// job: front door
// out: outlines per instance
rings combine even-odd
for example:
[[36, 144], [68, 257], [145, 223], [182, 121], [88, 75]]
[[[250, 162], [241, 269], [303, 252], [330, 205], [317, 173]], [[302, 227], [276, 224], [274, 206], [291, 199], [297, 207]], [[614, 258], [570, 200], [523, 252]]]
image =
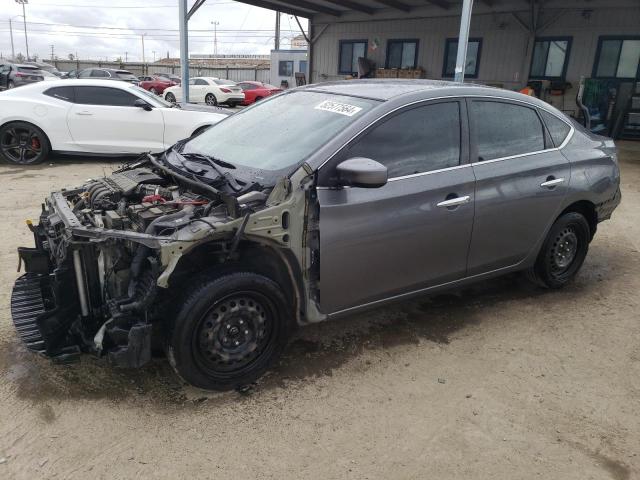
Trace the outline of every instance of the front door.
[[9, 65], [0, 65], [0, 88], [7, 88], [8, 86], [8, 78], [11, 70], [11, 66]]
[[164, 120], [161, 110], [156, 108], [148, 111], [132, 105], [138, 97], [128, 92], [116, 88], [93, 86], [77, 86], [75, 90], [76, 102], [68, 112], [67, 121], [74, 143], [83, 150], [93, 153], [141, 153], [147, 151], [158, 152], [164, 150]]
[[378, 189], [319, 187], [318, 194], [320, 209], [320, 303], [322, 312], [328, 314], [459, 279], [465, 276], [468, 247], [472, 229], [474, 206], [474, 170], [467, 164], [466, 117], [464, 102], [444, 101], [409, 107], [372, 127], [322, 168], [335, 168], [340, 161], [356, 157], [372, 158], [388, 168], [389, 182]]
[[473, 169], [476, 179], [475, 207], [476, 211], [469, 257], [468, 274], [473, 275], [516, 265], [532, 252], [560, 211], [562, 200], [567, 193], [571, 172], [569, 163], [559, 150], [554, 147], [536, 109], [522, 104], [480, 99], [468, 100], [469, 115], [471, 123], [471, 154]]

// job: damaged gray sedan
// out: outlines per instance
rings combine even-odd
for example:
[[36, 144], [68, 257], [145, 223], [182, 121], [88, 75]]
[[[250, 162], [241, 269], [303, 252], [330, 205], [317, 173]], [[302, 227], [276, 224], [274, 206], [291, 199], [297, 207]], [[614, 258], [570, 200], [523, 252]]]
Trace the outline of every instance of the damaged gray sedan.
[[53, 193], [43, 203], [38, 225], [30, 224], [36, 247], [18, 249], [26, 273], [16, 281], [11, 300], [12, 316], [19, 334], [30, 349], [65, 362], [85, 352], [107, 357], [117, 367], [140, 367], [150, 360], [154, 345], [163, 346], [174, 369], [185, 381], [203, 388], [224, 390], [252, 383], [278, 358], [294, 328], [389, 302], [481, 280], [514, 271], [526, 271], [535, 282], [550, 289], [562, 287], [574, 277], [582, 265], [599, 222], [608, 219], [620, 201], [619, 172], [613, 141], [592, 135], [546, 103], [516, 93], [484, 87], [425, 81], [355, 81], [306, 86], [260, 102], [161, 154], [145, 156], [105, 177]]

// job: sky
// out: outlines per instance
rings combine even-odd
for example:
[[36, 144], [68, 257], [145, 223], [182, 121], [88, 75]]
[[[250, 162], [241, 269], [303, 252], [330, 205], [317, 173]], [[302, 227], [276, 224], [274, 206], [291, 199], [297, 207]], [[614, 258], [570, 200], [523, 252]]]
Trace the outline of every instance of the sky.
[[[179, 57], [179, 41], [178, 0], [29, 0], [26, 9], [28, 43], [30, 55], [37, 54], [40, 59], [51, 59], [51, 44], [56, 57], [67, 60], [69, 53], [82, 59], [102, 59], [115, 60], [119, 57], [132, 61], [142, 61], [142, 37], [144, 33], [145, 60], [149, 62], [166, 56]], [[214, 21], [217, 32], [217, 54], [268, 54], [274, 45], [275, 12], [247, 5], [230, 0], [208, 0], [189, 21], [190, 53], [214, 53]], [[11, 57], [11, 42], [9, 18], [12, 22], [15, 53], [26, 53], [22, 8], [15, 0], [0, 0], [0, 54], [4, 57]], [[287, 49], [290, 38], [301, 33], [293, 16], [281, 14], [281, 47]], [[189, 8], [196, 0], [188, 0]], [[306, 28], [306, 21], [301, 18], [302, 25]]]

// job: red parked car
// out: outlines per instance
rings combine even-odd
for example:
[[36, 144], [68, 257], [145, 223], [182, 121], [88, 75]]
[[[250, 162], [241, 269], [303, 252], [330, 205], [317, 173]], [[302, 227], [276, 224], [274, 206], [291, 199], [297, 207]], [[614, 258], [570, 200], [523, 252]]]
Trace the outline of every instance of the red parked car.
[[140, 78], [139, 86], [157, 95], [162, 94], [167, 87], [173, 86], [178, 84], [166, 78], [158, 76], [145, 76]]
[[244, 91], [245, 99], [241, 104], [244, 105], [249, 105], [264, 98], [282, 91], [283, 90], [272, 85], [256, 81], [244, 81], [237, 84]]

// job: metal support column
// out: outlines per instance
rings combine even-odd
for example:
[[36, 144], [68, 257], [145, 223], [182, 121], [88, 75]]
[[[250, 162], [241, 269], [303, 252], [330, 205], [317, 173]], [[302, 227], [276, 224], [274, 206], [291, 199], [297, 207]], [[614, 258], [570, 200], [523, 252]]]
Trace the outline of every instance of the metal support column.
[[473, 4], [473, 0], [464, 0], [461, 17], [458, 44], [457, 57], [455, 71], [455, 81], [460, 83], [464, 82], [465, 69], [467, 53], [469, 34], [471, 17]]
[[276, 11], [275, 33], [275, 40], [274, 44], [275, 50], [279, 50], [280, 48], [280, 38], [281, 34], [280, 21], [280, 12]]
[[189, 53], [188, 44], [188, 27], [187, 4], [187, 0], [179, 0], [180, 44], [181, 85], [182, 91], [182, 101], [186, 103], [189, 101], [189, 70], [188, 51]]

